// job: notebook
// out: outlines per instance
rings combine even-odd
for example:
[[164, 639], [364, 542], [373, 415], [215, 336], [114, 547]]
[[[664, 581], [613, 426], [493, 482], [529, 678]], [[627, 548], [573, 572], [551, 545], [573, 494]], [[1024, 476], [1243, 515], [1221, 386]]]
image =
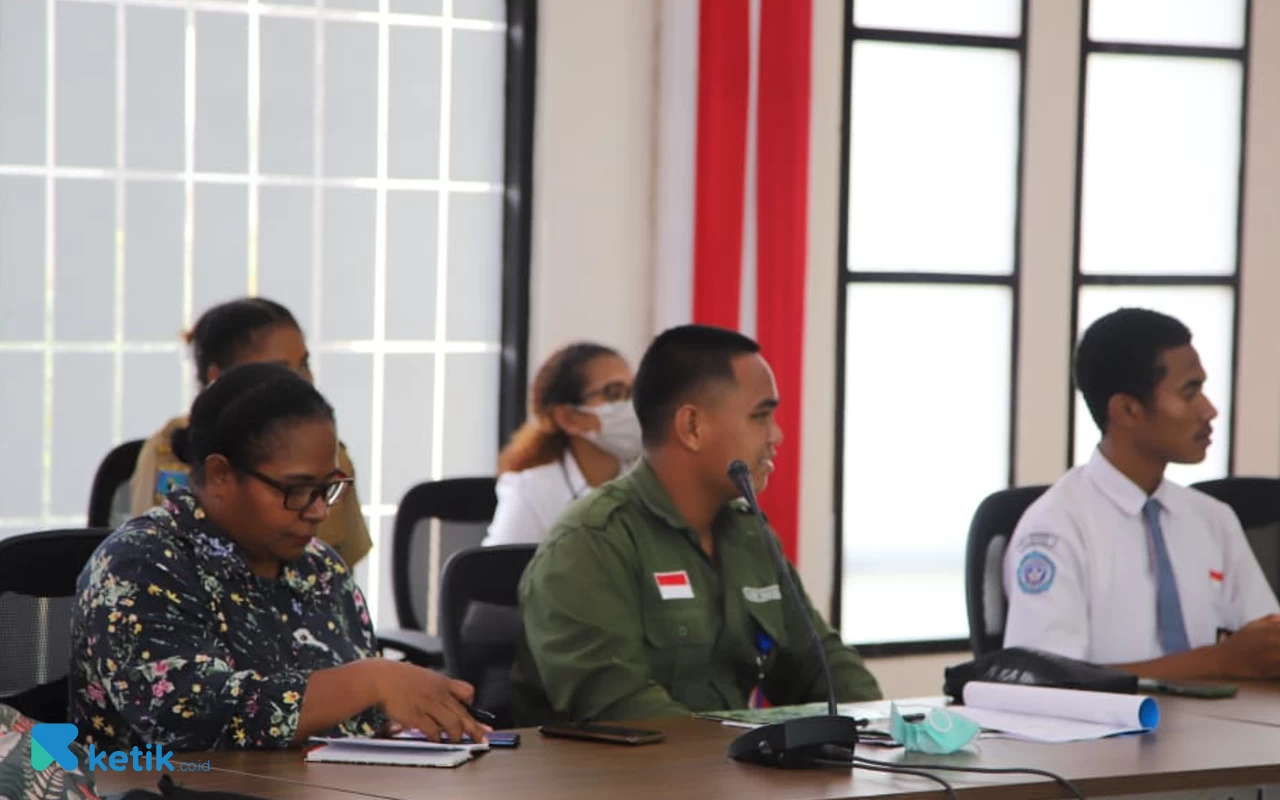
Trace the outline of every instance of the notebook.
[[[768, 724], [782, 722], [810, 716], [821, 716], [827, 713], [828, 704], [816, 702], [802, 705], [780, 706], [757, 709], [741, 709], [699, 712], [697, 717], [722, 721], [727, 726], [752, 728]], [[888, 719], [888, 714], [879, 710], [851, 704], [841, 704], [838, 708], [840, 715], [876, 722]]]
[[336, 763], [426, 767], [456, 767], [472, 759], [474, 754], [488, 749], [488, 744], [455, 745], [408, 739], [334, 738], [315, 737], [310, 741], [322, 743], [320, 747], [310, 750], [305, 757], [307, 761], [313, 763]]

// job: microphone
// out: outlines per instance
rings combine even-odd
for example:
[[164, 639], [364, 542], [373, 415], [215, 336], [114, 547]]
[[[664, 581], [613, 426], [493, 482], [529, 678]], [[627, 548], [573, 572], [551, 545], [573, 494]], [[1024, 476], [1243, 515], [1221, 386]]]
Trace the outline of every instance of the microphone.
[[840, 716], [828, 659], [820, 637], [780, 548], [769, 528], [758, 503], [749, 467], [743, 460], [735, 460], [728, 466], [728, 476], [750, 507], [768, 544], [787, 600], [803, 620], [812, 646], [821, 666], [827, 695], [827, 715], [806, 717], [762, 726], [740, 735], [730, 744], [729, 755], [733, 759], [782, 768], [799, 768], [816, 766], [814, 759], [828, 758], [831, 746], [852, 749], [858, 741], [857, 723], [853, 718]]

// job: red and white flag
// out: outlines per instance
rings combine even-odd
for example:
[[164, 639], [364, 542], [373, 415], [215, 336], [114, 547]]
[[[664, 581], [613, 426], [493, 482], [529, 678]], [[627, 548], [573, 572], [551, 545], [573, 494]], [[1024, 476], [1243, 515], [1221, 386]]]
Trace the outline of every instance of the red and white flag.
[[795, 559], [799, 509], [801, 414], [802, 405], [811, 94], [812, 0], [662, 0], [659, 94], [658, 181], [656, 211], [655, 330], [692, 322], [737, 329], [757, 339], [776, 376], [782, 401], [777, 417], [787, 440], [762, 503], [790, 558]]
[[679, 571], [654, 573], [654, 578], [661, 597], [665, 600], [686, 599], [694, 599], [694, 594], [687, 571]]

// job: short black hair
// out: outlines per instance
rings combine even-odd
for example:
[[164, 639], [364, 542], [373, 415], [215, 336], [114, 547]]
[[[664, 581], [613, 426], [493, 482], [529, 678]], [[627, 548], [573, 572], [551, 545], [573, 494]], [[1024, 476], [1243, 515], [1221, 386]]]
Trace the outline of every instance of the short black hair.
[[1075, 353], [1075, 379], [1094, 421], [1104, 436], [1107, 429], [1109, 399], [1116, 394], [1127, 394], [1147, 405], [1153, 401], [1156, 388], [1166, 374], [1161, 358], [1164, 351], [1191, 344], [1191, 331], [1179, 320], [1159, 312], [1140, 308], [1121, 308], [1102, 317], [1089, 326], [1081, 338]]
[[687, 325], [671, 328], [658, 335], [647, 349], [639, 365], [635, 379], [633, 401], [646, 445], [653, 446], [663, 442], [675, 410], [695, 392], [715, 381], [735, 382], [732, 361], [737, 356], [759, 353], [761, 348], [753, 339], [731, 330], [705, 325]]
[[198, 484], [202, 483], [205, 460], [212, 454], [220, 454], [238, 468], [253, 469], [270, 458], [271, 438], [287, 424], [307, 420], [334, 420], [334, 410], [312, 384], [288, 368], [278, 364], [259, 362], [232, 367], [197, 396], [191, 409], [188, 426], [174, 431], [171, 442], [173, 453], [191, 468], [193, 480]]
[[277, 302], [261, 297], [248, 297], [222, 303], [206, 310], [186, 337], [192, 347], [199, 385], [205, 386], [209, 383], [208, 374], [211, 367], [216, 366], [224, 370], [236, 365], [251, 348], [261, 333], [280, 324], [301, 330], [295, 318], [287, 308]]

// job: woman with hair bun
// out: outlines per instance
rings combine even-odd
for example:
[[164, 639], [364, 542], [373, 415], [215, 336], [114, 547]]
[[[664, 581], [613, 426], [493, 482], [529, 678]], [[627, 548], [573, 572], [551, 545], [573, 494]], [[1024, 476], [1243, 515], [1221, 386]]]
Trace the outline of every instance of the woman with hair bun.
[[[287, 367], [311, 383], [310, 356], [303, 333], [290, 311], [282, 305], [266, 298], [252, 297], [234, 300], [217, 305], [204, 312], [186, 338], [195, 360], [197, 383], [203, 390], [233, 366], [246, 363], [269, 362]], [[175, 489], [189, 486], [189, 468], [173, 451], [171, 444], [174, 434], [188, 425], [187, 417], [183, 416], [171, 420], [144, 444], [130, 481], [131, 513], [137, 516], [162, 503], [165, 495]], [[349, 566], [353, 567], [368, 554], [372, 543], [353, 484], [327, 518], [319, 533], [321, 538], [336, 549]], [[345, 448], [339, 444], [339, 467], [346, 476], [354, 478], [355, 469]]]

